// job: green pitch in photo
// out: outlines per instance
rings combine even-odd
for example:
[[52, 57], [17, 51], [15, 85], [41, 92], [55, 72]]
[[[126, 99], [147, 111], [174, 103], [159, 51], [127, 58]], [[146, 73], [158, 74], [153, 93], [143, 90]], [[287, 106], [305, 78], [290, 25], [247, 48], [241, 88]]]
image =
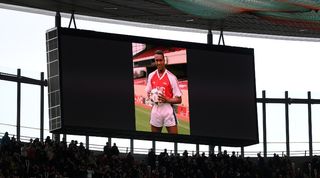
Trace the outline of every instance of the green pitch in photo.
[[[151, 132], [151, 129], [149, 121], [150, 119], [150, 110], [140, 106], [135, 106], [136, 126], [136, 131], [140, 131]], [[178, 134], [190, 135], [190, 123], [182, 120], [178, 118]], [[167, 133], [167, 131], [164, 127], [162, 130], [162, 133]]]

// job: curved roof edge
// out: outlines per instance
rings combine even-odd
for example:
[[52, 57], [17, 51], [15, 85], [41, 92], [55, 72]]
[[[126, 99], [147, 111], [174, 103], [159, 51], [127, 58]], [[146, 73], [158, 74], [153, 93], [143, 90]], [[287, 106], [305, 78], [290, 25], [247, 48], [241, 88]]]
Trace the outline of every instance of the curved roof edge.
[[[105, 23], [121, 25], [153, 29], [158, 29], [175, 31], [180, 32], [186, 32], [201, 33], [205, 34], [208, 32], [207, 30], [191, 28], [172, 26], [153, 24], [137, 22], [128, 21], [111, 19], [98, 17], [88, 16], [77, 14], [75, 14], [76, 19], [88, 21]], [[273, 39], [282, 40], [301, 41], [320, 42], [320, 38], [301, 37], [289, 36], [272, 35], [264, 34], [247, 33], [235, 32], [223, 31], [224, 35], [228, 36], [247, 37], [258, 38]], [[34, 8], [28, 7], [19, 6], [15, 5], [0, 3], [0, 8], [11, 10], [21, 11], [24, 12], [50, 16], [54, 17], [56, 14], [56, 12], [52, 11]], [[71, 14], [61, 13], [61, 17], [66, 18], [70, 18]], [[221, 31], [212, 31], [212, 35], [219, 35]]]

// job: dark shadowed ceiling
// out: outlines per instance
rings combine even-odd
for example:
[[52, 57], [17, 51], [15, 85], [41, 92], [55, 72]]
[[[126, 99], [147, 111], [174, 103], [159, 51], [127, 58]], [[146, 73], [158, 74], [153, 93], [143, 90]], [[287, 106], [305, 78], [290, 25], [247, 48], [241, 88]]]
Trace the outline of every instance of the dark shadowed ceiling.
[[73, 10], [75, 14], [111, 19], [155, 24], [209, 30], [207, 29], [247, 33], [275, 35], [302, 37], [309, 37], [320, 38], [320, 12], [317, 11], [320, 9], [320, 0], [162, 0], [67, 0], [0, 0], [0, 3], [8, 4], [66, 13], [71, 13]]

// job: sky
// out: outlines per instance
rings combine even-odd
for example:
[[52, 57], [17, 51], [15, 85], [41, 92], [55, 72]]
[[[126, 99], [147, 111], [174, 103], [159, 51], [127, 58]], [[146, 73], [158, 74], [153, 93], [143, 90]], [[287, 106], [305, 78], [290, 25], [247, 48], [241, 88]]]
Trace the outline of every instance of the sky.
[[[307, 92], [311, 90], [313, 98], [320, 99], [320, 89], [319, 76], [320, 76], [318, 51], [320, 47], [319, 41], [284, 40], [274, 39], [271, 35], [267, 38], [249, 37], [242, 35], [231, 35], [224, 32], [225, 43], [229, 46], [234, 46], [254, 48], [255, 54], [256, 86], [257, 98], [261, 97], [262, 90], [266, 90], [267, 97], [276, 98], [284, 98], [284, 91], [289, 91], [289, 98], [307, 98]], [[0, 8], [0, 72], [16, 74], [18, 68], [22, 69], [22, 75], [29, 77], [40, 79], [40, 72], [44, 72], [46, 77], [46, 61], [45, 34], [47, 30], [54, 27], [54, 16], [36, 14]], [[148, 37], [200, 43], [206, 43], [207, 39], [206, 32], [199, 30], [199, 32], [166, 30], [164, 26], [156, 29], [107, 23], [80, 20], [75, 15], [77, 28], [98, 31]], [[22, 127], [21, 134], [26, 136], [39, 137], [40, 113], [39, 109], [40, 103], [40, 87], [22, 84], [22, 98], [21, 123]], [[285, 150], [285, 116], [284, 105], [276, 104], [267, 104], [267, 131], [268, 147], [269, 151], [280, 153]], [[301, 153], [308, 149], [308, 138], [307, 105], [292, 105], [290, 107], [290, 137], [292, 153]], [[6, 131], [15, 135], [16, 113], [16, 83], [0, 80], [0, 132]], [[313, 104], [313, 132], [314, 150], [320, 151], [320, 106]], [[262, 140], [262, 123], [261, 104], [257, 103], [260, 143]], [[262, 150], [262, 143], [245, 148], [246, 152], [254, 154]], [[150, 148], [152, 146], [150, 141], [134, 140], [136, 147]], [[173, 149], [173, 143], [157, 142], [157, 149]], [[120, 147], [127, 147], [129, 139], [111, 139]], [[195, 150], [195, 144], [181, 144], [177, 147], [182, 153], [184, 149]], [[90, 141], [102, 145], [106, 143], [106, 138], [96, 137], [90, 137]], [[45, 103], [45, 128], [48, 129], [47, 97]], [[67, 140], [74, 139], [85, 142], [85, 138], [81, 136], [70, 136]], [[62, 27], [68, 27], [69, 18], [62, 18]], [[217, 45], [219, 37], [215, 32], [213, 38], [213, 43]], [[239, 148], [222, 147], [225, 149], [239, 151]], [[201, 145], [200, 150], [207, 151], [207, 145]], [[47, 130], [44, 135], [52, 136]]]

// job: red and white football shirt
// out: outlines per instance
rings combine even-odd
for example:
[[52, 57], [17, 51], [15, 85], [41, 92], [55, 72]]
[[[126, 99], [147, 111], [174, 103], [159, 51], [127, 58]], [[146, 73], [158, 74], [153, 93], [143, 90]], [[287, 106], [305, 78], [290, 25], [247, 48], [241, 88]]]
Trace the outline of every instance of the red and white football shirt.
[[[179, 87], [177, 77], [166, 69], [162, 76], [159, 75], [158, 70], [155, 70], [155, 71], [149, 74], [146, 89], [145, 89], [147, 93], [150, 93], [152, 89], [157, 88], [161, 90], [166, 97], [170, 98], [177, 97], [181, 97], [182, 93]], [[150, 124], [154, 126], [159, 127], [165, 126], [168, 127], [177, 125], [177, 119], [174, 113], [173, 106], [169, 103], [161, 103], [158, 105], [153, 105], [150, 117]]]
[[150, 73], [148, 79], [146, 88], [146, 92], [149, 93], [150, 93], [152, 89], [157, 88], [161, 90], [163, 90], [162, 91], [166, 97], [170, 98], [177, 97], [181, 97], [182, 93], [178, 85], [178, 81], [175, 75], [170, 72], [167, 69], [162, 75], [162, 76], [159, 75], [158, 70], [153, 71], [155, 72]]

